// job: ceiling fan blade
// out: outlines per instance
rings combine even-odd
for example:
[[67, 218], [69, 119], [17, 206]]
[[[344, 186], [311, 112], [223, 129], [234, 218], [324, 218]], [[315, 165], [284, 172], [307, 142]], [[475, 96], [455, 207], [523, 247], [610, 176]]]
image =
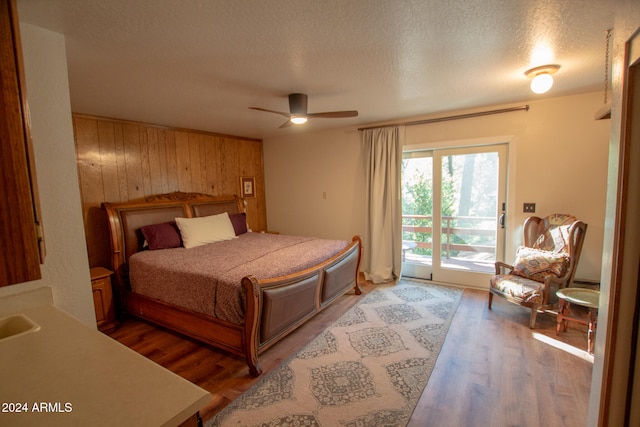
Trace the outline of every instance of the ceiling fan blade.
[[249, 107], [249, 109], [257, 110], [260, 111], [273, 113], [281, 115], [288, 118], [290, 117], [290, 114], [282, 112], [266, 109], [258, 107]]
[[358, 111], [354, 110], [350, 110], [348, 111], [342, 111], [328, 112], [316, 113], [306, 114], [310, 118], [339, 118], [358, 117]]
[[293, 123], [289, 120], [288, 120], [282, 124], [279, 128], [283, 128], [290, 127], [292, 124]]

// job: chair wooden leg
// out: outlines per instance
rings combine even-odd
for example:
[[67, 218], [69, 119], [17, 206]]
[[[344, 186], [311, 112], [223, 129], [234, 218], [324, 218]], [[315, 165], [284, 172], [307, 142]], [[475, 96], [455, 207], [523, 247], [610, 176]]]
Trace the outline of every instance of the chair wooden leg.
[[488, 308], [490, 311], [492, 307], [493, 293], [489, 292], [488, 304]]
[[537, 307], [532, 307], [531, 309], [530, 324], [530, 328], [533, 329], [535, 328], [535, 325], [537, 313]]

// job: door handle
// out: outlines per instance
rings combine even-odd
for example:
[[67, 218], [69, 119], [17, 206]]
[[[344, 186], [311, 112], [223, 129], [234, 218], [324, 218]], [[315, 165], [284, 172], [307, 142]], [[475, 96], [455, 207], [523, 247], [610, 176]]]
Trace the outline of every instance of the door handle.
[[505, 222], [506, 214], [504, 213], [502, 213], [499, 218], [499, 223], [502, 229], [503, 228], [504, 230], [505, 226]]

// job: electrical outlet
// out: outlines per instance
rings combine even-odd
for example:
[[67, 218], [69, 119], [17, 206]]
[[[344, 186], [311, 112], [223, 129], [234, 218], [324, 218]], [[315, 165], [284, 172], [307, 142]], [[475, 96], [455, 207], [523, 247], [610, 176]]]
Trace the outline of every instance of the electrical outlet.
[[523, 212], [528, 213], [535, 213], [535, 203], [524, 203], [523, 206]]

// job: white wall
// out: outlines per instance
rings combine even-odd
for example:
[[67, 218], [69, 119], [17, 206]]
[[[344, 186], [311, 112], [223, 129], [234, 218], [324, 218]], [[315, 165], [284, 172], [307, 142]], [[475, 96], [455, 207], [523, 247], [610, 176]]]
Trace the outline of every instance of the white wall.
[[363, 215], [364, 197], [364, 164], [361, 156], [359, 131], [353, 129], [313, 133], [265, 140], [263, 144], [263, 155], [265, 168], [267, 219], [268, 229], [286, 234], [302, 235], [349, 240], [354, 235], [364, 235]]
[[[599, 92], [580, 95], [527, 102], [531, 107], [528, 112], [518, 112], [408, 127], [406, 133], [406, 144], [436, 145], [440, 142], [509, 136], [513, 142], [510, 149], [515, 151], [512, 156], [509, 188], [508, 227], [511, 231], [507, 246], [508, 254], [521, 242], [521, 224], [528, 215], [522, 212], [523, 202], [536, 202], [536, 215], [542, 216], [557, 212], [574, 214], [589, 225], [582, 256], [576, 277], [583, 279], [600, 280], [607, 174], [609, 121], [595, 121], [592, 114], [602, 106], [603, 96]], [[364, 171], [359, 132], [351, 127], [342, 130], [269, 138], [264, 141], [264, 154], [268, 229], [284, 233], [348, 239], [354, 234], [364, 234]], [[471, 111], [454, 111], [450, 115], [463, 114]], [[478, 111], [506, 107], [489, 106]]]
[[95, 329], [96, 324], [83, 224], [77, 173], [75, 149], [71, 114], [65, 46], [65, 40], [62, 35], [27, 24], [20, 24], [28, 101], [31, 114], [33, 142], [47, 253], [41, 280], [0, 288], [0, 298], [49, 287], [53, 295], [53, 304]]

